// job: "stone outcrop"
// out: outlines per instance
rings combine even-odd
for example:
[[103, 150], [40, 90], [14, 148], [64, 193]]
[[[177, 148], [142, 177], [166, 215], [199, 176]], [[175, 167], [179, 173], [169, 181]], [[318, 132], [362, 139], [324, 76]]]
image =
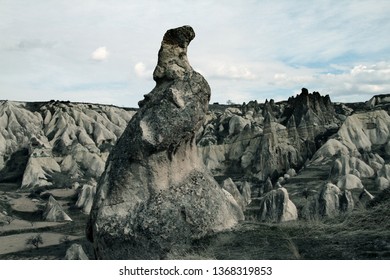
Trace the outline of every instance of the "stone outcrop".
[[329, 97], [330, 96], [321, 96], [318, 92], [310, 93], [305, 88], [302, 93], [284, 102], [266, 101], [263, 105], [256, 102], [250, 102], [241, 106], [229, 107], [224, 110], [220, 106], [211, 107], [215, 110], [209, 114], [203, 127], [198, 134], [197, 141], [201, 155], [206, 165], [217, 175], [228, 174], [232, 172], [243, 174], [248, 177], [256, 178], [264, 182], [269, 177], [274, 180], [283, 175], [291, 168], [298, 170], [310, 159], [319, 147], [326, 142], [329, 136], [336, 132], [341, 122]]
[[329, 183], [326, 183], [319, 194], [318, 200], [319, 206], [319, 213], [321, 216], [332, 217], [336, 216], [339, 212], [340, 208], [340, 199], [341, 191], [338, 187], [333, 184]]
[[242, 210], [218, 185], [199, 157], [195, 143], [195, 133], [202, 126], [207, 112], [210, 95], [210, 87], [204, 78], [192, 69], [187, 58], [187, 46], [195, 36], [193, 29], [187, 25], [179, 28], [168, 30], [164, 36], [158, 56], [158, 62], [153, 74], [156, 86], [139, 104], [140, 108], [129, 123], [123, 134], [110, 154], [106, 164], [106, 168], [99, 182], [87, 229], [87, 236], [94, 245], [96, 257], [100, 259], [154, 259], [165, 258], [172, 248], [184, 245], [192, 240], [210, 233], [230, 228], [243, 218]]
[[343, 176], [338, 180], [337, 185], [340, 189], [341, 190], [348, 190], [359, 189], [363, 189], [364, 187], [360, 179], [356, 176], [352, 174], [348, 174], [344, 176]]
[[78, 197], [78, 199], [75, 206], [81, 209], [84, 213], [89, 214], [91, 210], [96, 192], [96, 185], [94, 185], [84, 184], [82, 187]]
[[43, 215], [44, 220], [52, 222], [72, 221], [72, 219], [66, 214], [61, 205], [57, 202], [53, 196], [50, 196], [48, 201], [44, 212]]
[[313, 140], [316, 135], [325, 130], [327, 125], [334, 125], [337, 121], [335, 118], [335, 109], [328, 95], [322, 97], [317, 91], [310, 94], [306, 88], [302, 88], [301, 94], [294, 97], [289, 98], [288, 103], [283, 115], [286, 119], [287, 124], [291, 119], [295, 121], [295, 125], [298, 129], [298, 133], [306, 138]]
[[[319, 193], [309, 199], [306, 204], [301, 211], [301, 216], [306, 219], [314, 219], [326, 217], [330, 217], [330, 218], [338, 216], [340, 213], [352, 211], [356, 206], [357, 202], [352, 193], [353, 189], [343, 185], [341, 189], [337, 186], [327, 181], [320, 189]], [[365, 189], [363, 189], [361, 193], [369, 194]]]
[[373, 108], [381, 106], [389, 107], [388, 106], [390, 102], [390, 94], [384, 94], [382, 95], [376, 95], [371, 98], [371, 99], [367, 101], [365, 105], [369, 108]]
[[260, 208], [258, 218], [260, 221], [275, 222], [285, 222], [294, 220], [298, 219], [298, 214], [297, 209], [295, 205], [289, 198], [288, 191], [282, 187], [277, 189], [272, 190], [264, 195], [261, 200], [260, 204]]
[[83, 249], [81, 245], [77, 244], [73, 244], [66, 250], [65, 260], [89, 260], [88, 256], [86, 254]]
[[[118, 108], [114, 106], [53, 101], [45, 102], [26, 102], [0, 101], [0, 182], [21, 182], [21, 188], [46, 187], [69, 187], [75, 181], [85, 181], [89, 178], [98, 179], [103, 172], [108, 153], [122, 133], [128, 122], [134, 114], [134, 110]], [[60, 182], [56, 179], [67, 177], [66, 181]]]
[[238, 189], [237, 185], [233, 182], [231, 178], [226, 178], [222, 183], [222, 188], [230, 193], [233, 197], [242, 210], [244, 211], [247, 204], [244, 198]]

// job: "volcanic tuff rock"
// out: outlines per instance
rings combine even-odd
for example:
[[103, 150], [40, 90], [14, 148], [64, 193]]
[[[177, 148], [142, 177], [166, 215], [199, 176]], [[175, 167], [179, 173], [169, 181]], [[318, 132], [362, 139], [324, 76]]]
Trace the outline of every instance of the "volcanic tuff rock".
[[242, 174], [249, 177], [255, 177], [262, 181], [270, 177], [274, 180], [292, 168], [299, 170], [305, 163], [327, 139], [328, 135], [336, 132], [342, 118], [336, 112], [333, 104], [328, 96], [321, 96], [318, 92], [308, 93], [307, 89], [302, 89], [302, 93], [296, 97], [292, 97], [286, 102], [275, 103], [273, 100], [267, 101], [263, 104], [252, 102], [220, 111], [217, 105], [213, 106], [202, 129], [198, 133], [197, 142], [200, 147], [199, 151], [206, 165], [217, 175], [233, 173]]
[[277, 189], [272, 190], [264, 195], [261, 200], [260, 205], [260, 209], [258, 215], [259, 215], [258, 219], [261, 221], [274, 222], [283, 222], [290, 221], [298, 219], [298, 214], [297, 209], [295, 205], [289, 198], [288, 191], [282, 187]]
[[21, 188], [27, 188], [49, 186], [57, 186], [70, 187], [74, 181], [87, 181], [91, 178], [97, 180], [103, 172], [106, 159], [111, 148], [122, 133], [127, 123], [134, 114], [134, 110], [126, 110], [112, 106], [52, 101], [28, 103], [24, 102], [0, 101], [0, 182], [14, 182], [21, 181]]
[[233, 182], [231, 178], [226, 178], [222, 183], [222, 188], [230, 193], [233, 197], [237, 203], [241, 208], [244, 211], [247, 204], [244, 198], [238, 189], [237, 185]]
[[164, 258], [174, 246], [179, 246], [210, 233], [230, 228], [243, 218], [243, 214], [239, 206], [223, 191], [199, 158], [194, 140], [196, 131], [201, 127], [208, 109], [210, 94], [209, 85], [203, 77], [192, 69], [187, 58], [187, 46], [195, 36], [193, 29], [187, 25], [179, 28], [168, 30], [164, 36], [158, 56], [158, 63], [153, 74], [156, 86], [139, 104], [140, 108], [130, 122], [108, 158], [105, 171], [100, 179], [87, 230], [88, 237], [94, 244], [96, 256], [101, 259], [115, 259]]
[[71, 221], [73, 221], [72, 220], [65, 212], [59, 203], [57, 202], [53, 196], [50, 196], [48, 201], [44, 212], [43, 215], [44, 220], [52, 222]]
[[82, 187], [78, 197], [78, 199], [75, 206], [81, 209], [84, 213], [89, 214], [91, 210], [93, 202], [96, 192], [96, 184], [90, 185], [85, 183]]
[[87, 260], [89, 259], [87, 255], [85, 253], [81, 245], [77, 244], [73, 244], [66, 250], [65, 260]]

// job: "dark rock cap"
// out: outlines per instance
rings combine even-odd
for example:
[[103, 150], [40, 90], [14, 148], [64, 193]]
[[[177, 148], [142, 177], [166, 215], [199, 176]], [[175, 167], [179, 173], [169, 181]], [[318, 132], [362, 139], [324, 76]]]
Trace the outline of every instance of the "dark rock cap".
[[185, 48], [195, 37], [195, 33], [192, 27], [187, 25], [184, 26], [168, 30], [165, 34], [163, 38], [163, 43], [165, 43], [171, 45], [177, 45], [183, 48]]

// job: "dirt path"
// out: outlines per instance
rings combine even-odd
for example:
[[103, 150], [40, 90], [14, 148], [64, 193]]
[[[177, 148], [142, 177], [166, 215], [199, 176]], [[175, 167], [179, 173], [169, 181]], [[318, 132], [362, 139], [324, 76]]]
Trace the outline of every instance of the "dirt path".
[[[0, 236], [0, 255], [17, 252], [26, 250], [33, 247], [26, 245], [26, 240], [31, 237], [37, 235], [37, 233], [23, 233], [21, 234], [17, 234], [5, 236]], [[43, 232], [41, 234], [43, 242], [39, 247], [44, 247], [61, 244], [61, 240], [64, 236], [64, 234], [58, 233]], [[80, 238], [76, 236], [69, 236], [70, 241]]]

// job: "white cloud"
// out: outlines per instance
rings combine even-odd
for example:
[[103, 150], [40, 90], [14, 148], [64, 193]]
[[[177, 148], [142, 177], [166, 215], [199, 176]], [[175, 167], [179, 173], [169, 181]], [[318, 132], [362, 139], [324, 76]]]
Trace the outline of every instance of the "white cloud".
[[211, 71], [212, 71], [211, 76], [215, 76], [219, 78], [246, 80], [252, 80], [256, 78], [256, 77], [252, 72], [249, 67], [250, 66], [243, 65], [225, 64], [221, 64], [213, 68]]
[[152, 76], [152, 70], [148, 69], [147, 69], [146, 65], [142, 62], [138, 62], [134, 67], [134, 71], [137, 77], [142, 78], [151, 78]]
[[313, 75], [313, 81], [310, 82], [310, 87], [316, 87], [312, 90], [317, 90], [321, 89], [326, 92], [323, 94], [330, 94], [335, 100], [351, 102], [356, 101], [363, 101], [372, 95], [390, 93], [390, 62], [382, 61], [375, 64], [362, 64], [352, 65], [348, 67], [344, 66], [336, 67], [339, 69], [345, 69], [337, 74], [331, 73]]
[[[381, 60], [388, 59], [390, 24], [388, 15], [390, 0], [380, 0], [347, 1], [328, 0], [324, 1], [247, 1], [244, 6], [240, 1], [196, 1], [115, 1], [115, 5], [107, 1], [82, 1], [76, 6], [67, 1], [35, 1], [28, 4], [21, 1], [4, 1], [4, 10], [10, 11], [2, 14], [0, 29], [3, 39], [0, 43], [0, 94], [2, 99], [15, 98], [15, 91], [39, 101], [45, 88], [49, 95], [82, 84], [93, 86], [102, 83], [109, 84], [118, 80], [128, 80], [130, 89], [122, 89], [130, 95], [128, 103], [132, 107], [154, 85], [152, 74], [163, 34], [167, 29], [186, 24], [193, 26], [197, 36], [190, 46], [188, 54], [191, 64], [196, 71], [202, 72], [212, 88], [212, 101], [224, 102], [228, 99], [238, 102], [254, 99], [263, 100], [281, 96], [288, 97], [303, 87], [331, 95], [332, 100], [347, 97], [347, 101], [361, 101], [369, 95], [389, 92], [389, 63]], [[90, 61], [110, 61], [102, 67], [97, 67], [85, 59], [85, 50], [91, 50]], [[110, 56], [107, 47], [101, 47], [106, 41], [114, 55]], [[116, 104], [122, 104], [123, 99], [118, 98]], [[92, 94], [90, 102], [96, 102]]]
[[107, 59], [109, 55], [109, 53], [106, 47], [99, 47], [94, 51], [92, 52], [91, 57], [93, 60], [98, 61], [103, 61]]

